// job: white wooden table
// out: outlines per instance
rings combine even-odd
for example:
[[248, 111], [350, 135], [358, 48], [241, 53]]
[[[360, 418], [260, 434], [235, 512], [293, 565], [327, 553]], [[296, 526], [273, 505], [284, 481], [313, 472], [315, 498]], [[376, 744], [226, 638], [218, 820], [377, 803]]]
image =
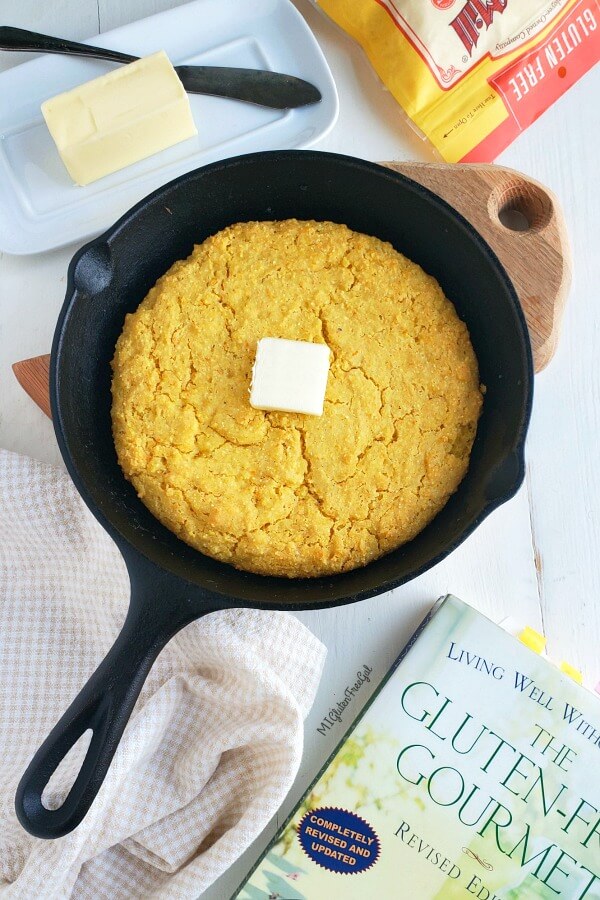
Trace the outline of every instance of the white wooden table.
[[[279, 816], [285, 817], [436, 596], [452, 591], [498, 622], [509, 614], [547, 634], [549, 654], [557, 661], [565, 659], [582, 669], [590, 685], [600, 680], [600, 473], [597, 463], [600, 438], [600, 293], [598, 145], [600, 141], [600, 67], [596, 67], [501, 156], [500, 163], [519, 169], [548, 185], [562, 200], [574, 249], [574, 279], [558, 353], [548, 369], [536, 379], [536, 393], [527, 449], [527, 480], [516, 497], [493, 514], [451, 557], [424, 576], [386, 595], [340, 609], [297, 614], [329, 649], [322, 685], [306, 727], [306, 743], [301, 772]], [[0, 257], [0, 445], [49, 462], [60, 462], [51, 424], [16, 384], [9, 367], [13, 361], [49, 351], [55, 320], [63, 298], [67, 265], [75, 247], [26, 258]], [[305, 0], [294, 0], [318, 38], [332, 68], [340, 94], [340, 118], [331, 133], [317, 148], [346, 153], [372, 160], [432, 159], [431, 150], [407, 127], [393, 99], [382, 88], [359, 49]], [[77, 40], [178, 4], [172, 0], [18, 0], [0, 0], [0, 22], [57, 34]], [[341, 725], [321, 736], [315, 729], [364, 663], [373, 669], [373, 680]], [[275, 820], [256, 843], [204, 896], [207, 900], [225, 900], [273, 834]], [[25, 59], [0, 53], [0, 70]]]

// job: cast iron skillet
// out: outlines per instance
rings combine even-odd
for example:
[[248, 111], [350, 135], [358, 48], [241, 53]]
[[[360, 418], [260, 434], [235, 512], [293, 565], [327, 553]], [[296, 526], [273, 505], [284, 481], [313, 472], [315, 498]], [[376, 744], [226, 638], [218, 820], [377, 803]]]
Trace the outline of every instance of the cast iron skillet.
[[[139, 203], [104, 234], [81, 249], [70, 264], [66, 297], [57, 325], [52, 349], [50, 392], [56, 435], [66, 466], [84, 500], [122, 552], [131, 579], [131, 601], [123, 629], [103, 662], [34, 756], [17, 789], [16, 810], [20, 822], [32, 835], [51, 839], [67, 834], [81, 822], [98, 792], [146, 676], [159, 651], [181, 627], [210, 612], [232, 606], [295, 610], [341, 605], [387, 591], [424, 572], [456, 548], [491, 511], [514, 494], [524, 476], [523, 446], [531, 408], [533, 379], [532, 358], [526, 325], [514, 288], [492, 250], [458, 213], [429, 191], [401, 175], [365, 161], [339, 155], [304, 151], [262, 152], [222, 161], [183, 175]], [[110, 420], [110, 361], [127, 312], [134, 310], [158, 277], [206, 237], [236, 221], [291, 218], [341, 221], [353, 229], [387, 240], [437, 278], [469, 328], [487, 392], [468, 474], [443, 511], [411, 543], [364, 567], [336, 577], [291, 580], [252, 575], [209, 559], [180, 541], [150, 514], [120, 471], [113, 444]], [[41, 794], [55, 768], [80, 736], [90, 727], [94, 732], [83, 765], [62, 807], [50, 810], [42, 806]]]

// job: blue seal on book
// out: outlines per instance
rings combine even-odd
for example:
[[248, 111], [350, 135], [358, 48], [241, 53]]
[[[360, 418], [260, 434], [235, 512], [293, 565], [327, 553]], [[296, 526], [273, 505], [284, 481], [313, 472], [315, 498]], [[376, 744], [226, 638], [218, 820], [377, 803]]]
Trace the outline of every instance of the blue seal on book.
[[303, 850], [310, 859], [323, 868], [341, 874], [360, 873], [372, 867], [379, 857], [380, 851], [380, 841], [372, 826], [360, 816], [350, 811], [335, 807], [321, 807], [306, 813], [298, 825], [297, 835]]

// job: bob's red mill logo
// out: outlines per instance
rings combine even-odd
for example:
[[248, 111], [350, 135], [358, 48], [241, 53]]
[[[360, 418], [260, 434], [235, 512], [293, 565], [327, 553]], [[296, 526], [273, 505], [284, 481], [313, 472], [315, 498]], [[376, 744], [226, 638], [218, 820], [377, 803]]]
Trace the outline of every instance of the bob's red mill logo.
[[503, 13], [509, 0], [469, 0], [450, 24], [471, 56], [477, 45], [481, 31], [489, 28], [496, 13]]

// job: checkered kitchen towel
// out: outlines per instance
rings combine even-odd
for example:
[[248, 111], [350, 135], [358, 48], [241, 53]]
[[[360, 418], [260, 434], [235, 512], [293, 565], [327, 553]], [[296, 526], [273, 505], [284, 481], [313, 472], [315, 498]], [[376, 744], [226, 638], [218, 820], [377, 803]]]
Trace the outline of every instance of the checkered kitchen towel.
[[[298, 620], [286, 613], [239, 610], [218, 612], [188, 626], [168, 644], [152, 669], [98, 797], [84, 822], [71, 834], [52, 842], [32, 838], [18, 825], [13, 808], [16, 785], [31, 756], [109, 648], [126, 614], [129, 578], [115, 547], [86, 509], [67, 476], [55, 468], [0, 450], [0, 896], [25, 900], [43, 898], [195, 898], [218, 877], [257, 836], [284, 799], [296, 773], [302, 752], [303, 721], [314, 699], [326, 650]], [[70, 780], [52, 787], [63, 793], [75, 773], [68, 763], [53, 775], [54, 782], [66, 774]]]

